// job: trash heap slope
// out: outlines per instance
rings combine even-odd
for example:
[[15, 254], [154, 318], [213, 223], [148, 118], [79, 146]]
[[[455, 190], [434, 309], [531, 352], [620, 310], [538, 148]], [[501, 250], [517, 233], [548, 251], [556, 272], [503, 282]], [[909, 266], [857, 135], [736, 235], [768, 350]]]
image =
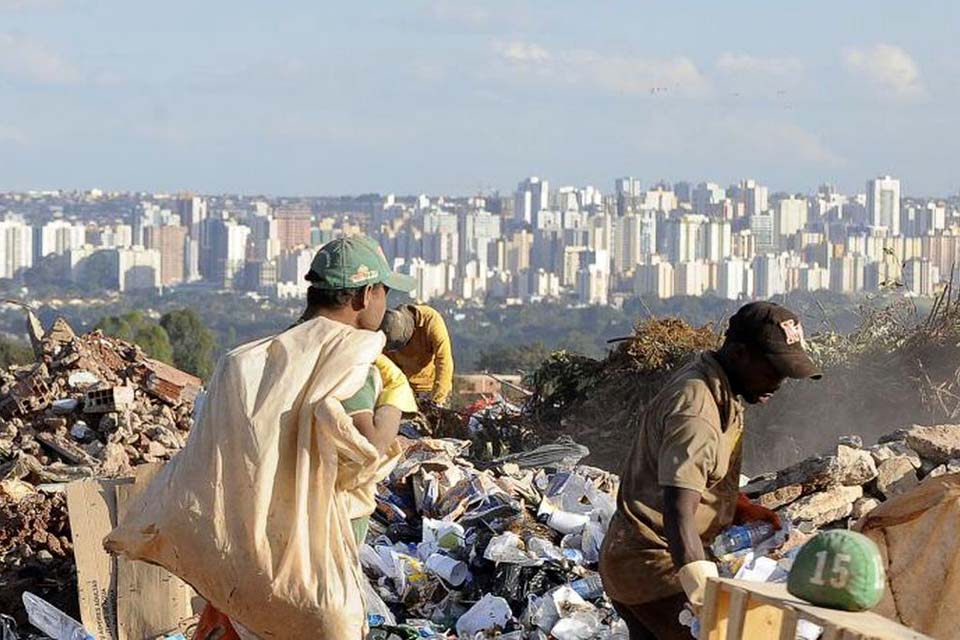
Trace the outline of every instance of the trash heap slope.
[[[960, 421], [960, 299], [947, 290], [939, 297], [930, 313], [922, 318], [909, 300], [860, 309], [861, 325], [849, 335], [825, 330], [808, 337], [808, 349], [825, 373], [820, 382], [788, 381], [768, 405], [748, 407], [744, 448], [746, 474], [781, 468], [821, 450], [824, 442], [834, 441], [843, 434], [854, 433], [870, 442], [908, 423], [936, 424]], [[717, 347], [723, 338], [709, 325], [697, 329], [676, 318], [655, 318], [637, 324], [634, 334], [618, 344], [605, 359], [597, 360], [566, 352], [556, 352], [525, 381], [534, 392], [525, 405], [526, 428], [547, 440], [565, 433], [592, 450], [585, 462], [616, 472], [634, 432], [638, 415], [671, 375], [693, 352]]]

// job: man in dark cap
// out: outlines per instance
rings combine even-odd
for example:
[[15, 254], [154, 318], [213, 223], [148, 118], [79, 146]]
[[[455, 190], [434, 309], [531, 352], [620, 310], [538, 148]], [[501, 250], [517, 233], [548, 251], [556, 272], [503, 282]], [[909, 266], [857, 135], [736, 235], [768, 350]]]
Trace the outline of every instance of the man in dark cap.
[[381, 328], [388, 340], [384, 352], [406, 375], [415, 393], [440, 405], [447, 404], [453, 387], [454, 363], [450, 338], [443, 316], [436, 310], [426, 305], [405, 304], [386, 312]]
[[799, 318], [786, 308], [769, 302], [754, 302], [741, 307], [731, 320], [721, 349], [700, 353], [668, 382], [643, 411], [621, 478], [617, 510], [603, 544], [599, 568], [605, 589], [629, 629], [631, 639], [671, 640], [690, 637], [677, 619], [686, 602], [700, 607], [708, 578], [717, 576], [717, 566], [706, 557], [705, 546], [733, 523], [764, 519], [780, 526], [776, 513], [751, 504], [739, 491], [743, 403], [766, 403], [786, 379], [821, 378], [821, 373], [805, 351], [803, 330]]

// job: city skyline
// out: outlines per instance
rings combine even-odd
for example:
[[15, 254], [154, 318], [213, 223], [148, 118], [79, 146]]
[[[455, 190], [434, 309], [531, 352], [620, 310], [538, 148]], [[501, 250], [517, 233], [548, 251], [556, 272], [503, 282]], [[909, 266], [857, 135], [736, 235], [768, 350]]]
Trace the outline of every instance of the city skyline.
[[960, 198], [903, 198], [899, 177], [884, 175], [866, 179], [863, 191], [848, 195], [826, 184], [814, 194], [778, 193], [751, 177], [725, 187], [713, 182], [644, 185], [635, 175], [615, 178], [613, 193], [590, 186], [552, 186], [549, 178], [530, 176], [518, 181], [512, 194], [474, 197], [374, 195], [309, 199], [195, 195], [74, 193], [0, 194], [0, 277], [14, 286], [68, 281], [106, 290], [160, 292], [181, 287], [220, 291], [241, 290], [276, 298], [303, 297], [309, 284], [302, 278], [317, 247], [339, 236], [366, 232], [378, 242], [393, 267], [418, 281], [412, 297], [424, 302], [441, 297], [466, 302], [520, 304], [553, 298], [574, 305], [621, 305], [626, 298], [713, 295], [730, 300], [763, 299], [793, 291], [851, 294], [899, 289], [911, 295], [930, 297], [948, 285], [960, 260]]
[[310, 195], [344, 193], [472, 193], [511, 189], [516, 175], [545, 175], [608, 189], [604, 177], [629, 172], [645, 182], [714, 179], [725, 185], [751, 174], [775, 190], [810, 193], [823, 181], [846, 191], [861, 188], [863, 176], [897, 175], [910, 195], [956, 194], [960, 181], [945, 152], [960, 141], [952, 106], [960, 96], [959, 8], [952, 3], [812, 3], [790, 7], [752, 1], [679, 7], [667, 2], [558, 5], [538, 0], [492, 1], [477, 6], [446, 0], [320, 6], [300, 0], [269, 10], [218, 2], [145, 6], [84, 0], [0, 0], [0, 83], [7, 98], [0, 106], [0, 190], [100, 187], [106, 190]]

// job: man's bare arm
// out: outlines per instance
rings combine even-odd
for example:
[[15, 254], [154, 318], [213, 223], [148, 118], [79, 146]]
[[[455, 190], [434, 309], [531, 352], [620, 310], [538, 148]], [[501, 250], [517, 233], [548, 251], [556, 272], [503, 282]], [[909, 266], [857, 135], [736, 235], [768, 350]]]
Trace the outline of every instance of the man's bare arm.
[[663, 487], [664, 517], [664, 527], [670, 553], [676, 568], [680, 568], [689, 563], [706, 559], [702, 543], [695, 525], [695, 514], [701, 498], [697, 491], [668, 486]]
[[354, 424], [358, 431], [374, 445], [382, 455], [386, 452], [397, 436], [402, 415], [398, 408], [389, 405], [385, 405], [376, 409], [374, 414], [367, 412], [356, 414], [352, 417]]

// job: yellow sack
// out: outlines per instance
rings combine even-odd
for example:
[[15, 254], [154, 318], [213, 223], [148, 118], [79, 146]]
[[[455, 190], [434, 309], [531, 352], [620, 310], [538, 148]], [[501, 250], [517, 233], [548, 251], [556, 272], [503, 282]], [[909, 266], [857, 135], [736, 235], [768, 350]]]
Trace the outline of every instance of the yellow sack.
[[356, 430], [339, 402], [358, 391], [385, 342], [382, 334], [358, 330], [320, 317], [276, 335], [241, 346], [223, 357], [211, 381], [201, 414], [184, 447], [130, 507], [126, 515], [104, 542], [107, 550], [164, 567], [193, 586], [207, 601], [261, 638], [340, 640], [360, 640], [365, 634], [366, 619], [361, 586], [362, 575], [350, 523], [351, 512], [371, 498], [373, 485], [390, 471], [399, 453], [398, 444], [384, 457]]

